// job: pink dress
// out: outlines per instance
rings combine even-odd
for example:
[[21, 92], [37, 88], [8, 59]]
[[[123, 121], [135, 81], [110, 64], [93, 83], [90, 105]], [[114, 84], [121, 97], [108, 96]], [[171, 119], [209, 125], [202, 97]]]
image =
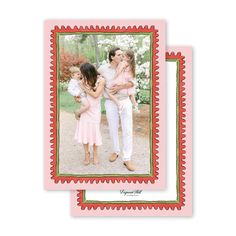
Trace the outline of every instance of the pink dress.
[[[129, 66], [122, 71], [120, 71], [119, 65], [117, 70], [118, 76], [111, 82], [110, 86], [117, 85], [126, 84], [124, 83], [130, 82], [128, 81], [134, 82], [134, 79], [132, 75], [131, 68]], [[127, 89], [118, 90], [120, 91], [117, 93], [129, 95], [134, 95], [135, 93], [135, 86], [132, 87]]]
[[[90, 106], [88, 110], [81, 114], [80, 118], [77, 122], [77, 125], [75, 135], [75, 139], [76, 139], [78, 143], [93, 145], [99, 146], [102, 145], [102, 139], [100, 130], [101, 114], [101, 101], [102, 93], [98, 98], [94, 98], [88, 94], [87, 93], [87, 98]], [[97, 86], [100, 80], [100, 79], [97, 80]]]

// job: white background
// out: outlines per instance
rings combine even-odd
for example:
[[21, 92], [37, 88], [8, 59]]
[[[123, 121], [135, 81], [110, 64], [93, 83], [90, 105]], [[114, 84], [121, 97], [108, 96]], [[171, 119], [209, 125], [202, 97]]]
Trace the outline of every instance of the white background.
[[[166, 235], [213, 235], [217, 233], [221, 235], [235, 235], [236, 185], [236, 154], [235, 150], [236, 118], [235, 106], [236, 96], [236, 68], [236, 18], [234, 2], [229, 0], [219, 1], [133, 1], [122, 0], [116, 1], [58, 1], [48, 1], [44, 3], [22, 0], [20, 1], [1, 1], [0, 12], [0, 77], [1, 86], [0, 97], [1, 101], [0, 130], [1, 141], [0, 156], [0, 178], [1, 182], [0, 209], [0, 235], [104, 235]], [[194, 178], [194, 215], [190, 218], [72, 218], [69, 211], [70, 205], [69, 192], [49, 192], [44, 190], [43, 181], [43, 20], [49, 18], [159, 18], [166, 19], [167, 25], [167, 41], [169, 45], [192, 45], [194, 49]]]

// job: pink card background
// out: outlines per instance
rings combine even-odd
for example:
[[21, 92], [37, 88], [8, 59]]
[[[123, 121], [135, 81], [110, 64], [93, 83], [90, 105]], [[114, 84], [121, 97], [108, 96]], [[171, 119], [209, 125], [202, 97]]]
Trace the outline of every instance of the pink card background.
[[[45, 23], [45, 94], [45, 131], [45, 136], [44, 153], [45, 159], [45, 187], [49, 190], [64, 190], [87, 189], [104, 189], [108, 190], [125, 188], [126, 189], [130, 188], [135, 189], [163, 189], [165, 186], [165, 79], [165, 22], [157, 20], [47, 20]], [[71, 181], [70, 183], [64, 182], [65, 183], [60, 182], [56, 183], [51, 178], [50, 150], [51, 152], [50, 143], [50, 130], [49, 126], [50, 122], [50, 88], [49, 84], [50, 72], [50, 37], [51, 31], [54, 25], [67, 25], [71, 26], [78, 25], [83, 26], [96, 25], [101, 26], [105, 25], [110, 26], [122, 26], [145, 25], [149, 26], [153, 25], [157, 26], [159, 37], [159, 56], [159, 71], [160, 91], [159, 89], [160, 97], [160, 102], [159, 106], [160, 110], [159, 123], [160, 124], [159, 131], [159, 157], [158, 161], [159, 163], [158, 180], [153, 183], [137, 183], [131, 182], [119, 183], [117, 182], [114, 184], [110, 182], [108, 183], [80, 183], [79, 181], [75, 183]]]

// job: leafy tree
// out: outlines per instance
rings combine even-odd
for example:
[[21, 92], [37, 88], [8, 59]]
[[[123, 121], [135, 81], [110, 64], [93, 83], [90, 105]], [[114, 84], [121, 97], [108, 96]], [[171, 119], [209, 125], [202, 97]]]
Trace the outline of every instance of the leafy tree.
[[64, 48], [62, 48], [60, 53], [60, 57], [59, 61], [60, 65], [60, 78], [59, 78], [61, 82], [65, 82], [69, 80], [71, 75], [69, 70], [71, 66], [78, 66], [78, 67], [83, 63], [88, 62], [88, 61], [85, 56], [81, 55], [72, 54], [64, 51]]

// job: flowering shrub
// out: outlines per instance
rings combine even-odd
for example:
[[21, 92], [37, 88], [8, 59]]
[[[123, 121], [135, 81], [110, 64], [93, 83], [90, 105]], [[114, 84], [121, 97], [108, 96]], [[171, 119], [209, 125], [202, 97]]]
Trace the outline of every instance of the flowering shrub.
[[59, 59], [60, 65], [60, 69], [59, 76], [60, 76], [59, 80], [62, 82], [68, 81], [69, 80], [71, 75], [69, 70], [71, 66], [80, 66], [80, 64], [87, 62], [87, 59], [83, 56], [74, 55], [70, 53], [64, 51], [64, 50], [62, 47], [60, 54], [60, 61]]
[[[98, 47], [107, 52], [113, 47], [117, 46], [124, 50], [130, 49], [134, 51], [135, 55], [136, 63], [136, 99], [138, 103], [150, 103], [150, 99], [149, 92], [144, 90], [150, 90], [150, 62], [149, 57], [147, 60], [147, 56], [150, 55], [150, 37], [148, 36], [140, 35], [116, 35], [113, 40], [111, 39], [102, 39], [98, 41]], [[104, 64], [108, 62], [108, 60], [106, 61], [102, 61], [102, 63], [100, 64]]]

